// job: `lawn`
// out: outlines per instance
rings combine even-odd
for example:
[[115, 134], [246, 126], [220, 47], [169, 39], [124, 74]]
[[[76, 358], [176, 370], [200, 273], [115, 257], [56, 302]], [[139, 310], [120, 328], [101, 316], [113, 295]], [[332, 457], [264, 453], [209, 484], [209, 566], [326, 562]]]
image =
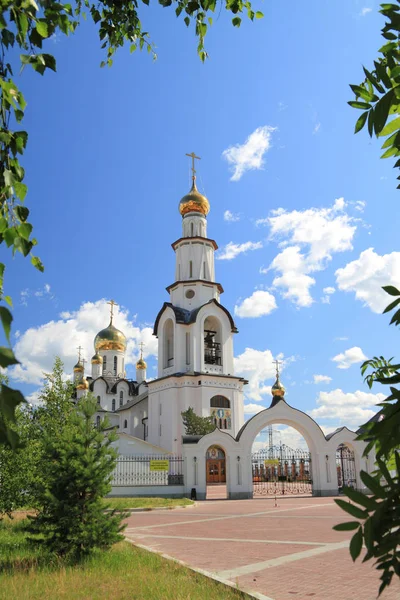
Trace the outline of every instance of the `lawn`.
[[144, 498], [136, 497], [124, 497], [122, 498], [105, 498], [103, 502], [111, 508], [115, 508], [120, 510], [124, 510], [132, 508], [144, 508], [148, 509], [159, 508], [173, 508], [179, 506], [189, 506], [195, 504], [187, 498], [161, 498], [142, 497]]
[[105, 553], [98, 551], [79, 566], [64, 566], [35, 546], [29, 545], [25, 529], [26, 519], [11, 521], [4, 519], [0, 524], [0, 600], [42, 600], [46, 598], [56, 599], [93, 600], [242, 600], [250, 598], [245, 594], [235, 589], [229, 588], [157, 555], [138, 548], [127, 542], [121, 542]]

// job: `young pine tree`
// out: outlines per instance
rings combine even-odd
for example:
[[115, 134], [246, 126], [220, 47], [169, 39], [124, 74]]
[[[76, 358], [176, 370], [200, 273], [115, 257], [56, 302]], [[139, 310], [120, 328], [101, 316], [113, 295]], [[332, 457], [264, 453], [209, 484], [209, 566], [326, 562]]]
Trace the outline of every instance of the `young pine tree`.
[[91, 397], [82, 400], [72, 413], [58, 436], [46, 436], [44, 450], [44, 459], [47, 463], [46, 476], [41, 493], [41, 509], [37, 516], [32, 518], [30, 529], [34, 535], [33, 540], [38, 542], [42, 541], [49, 550], [59, 556], [75, 562], [89, 554], [96, 548], [107, 548], [124, 538], [120, 534], [124, 526], [120, 524], [125, 515], [104, 511], [103, 497], [111, 490], [110, 479], [116, 463], [117, 453], [110, 445], [118, 438], [114, 431], [105, 431], [110, 424], [104, 419], [98, 428], [94, 426], [93, 418], [96, 411], [96, 401]]
[[181, 413], [185, 430], [187, 435], [205, 435], [214, 431], [216, 427], [213, 421], [212, 417], [202, 417], [197, 415], [192, 407], [189, 407], [187, 410]]

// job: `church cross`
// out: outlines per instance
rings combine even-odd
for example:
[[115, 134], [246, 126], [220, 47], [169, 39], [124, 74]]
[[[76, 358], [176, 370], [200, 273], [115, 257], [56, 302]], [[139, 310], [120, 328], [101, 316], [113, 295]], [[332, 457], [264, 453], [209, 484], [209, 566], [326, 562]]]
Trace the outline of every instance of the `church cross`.
[[196, 159], [200, 160], [201, 158], [197, 156], [196, 156], [194, 152], [190, 153], [186, 153], [186, 156], [190, 157], [192, 160], [192, 168], [191, 166], [192, 173], [192, 177], [194, 180], [196, 176], [195, 161]]
[[82, 361], [81, 360], [81, 350], [83, 349], [80, 345], [78, 348], [77, 346], [78, 354], [78, 362]]
[[83, 358], [82, 360], [83, 368], [84, 370], [85, 368], [85, 364], [87, 361], [87, 360]]
[[279, 380], [279, 365], [283, 364], [283, 361], [278, 361], [280, 360], [276, 359], [272, 362], [275, 364], [276, 371], [276, 375]]
[[143, 355], [143, 349], [145, 346], [145, 345], [142, 341], [139, 345], [141, 350], [141, 359]]
[[107, 302], [110, 306], [110, 316], [111, 324], [113, 319], [113, 314], [114, 306], [118, 306], [118, 305], [112, 298], [112, 300]]

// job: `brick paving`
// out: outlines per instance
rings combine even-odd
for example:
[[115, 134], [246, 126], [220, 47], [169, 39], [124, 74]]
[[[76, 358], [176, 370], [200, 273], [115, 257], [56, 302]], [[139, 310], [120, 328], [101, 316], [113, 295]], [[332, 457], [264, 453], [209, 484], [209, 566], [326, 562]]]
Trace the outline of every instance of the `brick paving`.
[[[276, 508], [274, 499], [261, 499], [237, 501], [215, 500], [200, 502], [194, 508], [134, 513], [127, 520], [126, 537], [148, 548], [183, 561], [194, 568], [202, 569], [227, 581], [232, 582], [245, 591], [262, 594], [270, 600], [370, 600], [376, 600], [379, 583], [379, 575], [370, 562], [362, 564], [360, 560], [353, 564], [348, 551], [348, 542], [352, 532], [334, 532], [331, 526], [348, 519], [331, 498], [278, 498]], [[397, 579], [380, 598], [384, 600], [400, 600], [400, 584]]]

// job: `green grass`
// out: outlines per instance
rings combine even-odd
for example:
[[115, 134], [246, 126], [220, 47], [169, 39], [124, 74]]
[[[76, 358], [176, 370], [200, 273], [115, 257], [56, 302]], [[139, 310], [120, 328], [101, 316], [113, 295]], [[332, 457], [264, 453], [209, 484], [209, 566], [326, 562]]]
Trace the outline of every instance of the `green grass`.
[[142, 497], [144, 498], [136, 497], [127, 497], [125, 498], [105, 498], [103, 502], [111, 508], [115, 508], [120, 510], [124, 510], [132, 508], [144, 508], [148, 509], [164, 507], [171, 508], [179, 506], [186, 506], [193, 505], [192, 501], [186, 498], [161, 498]]
[[12, 521], [5, 519], [0, 523], [0, 600], [43, 600], [47, 598], [55, 599], [76, 600], [242, 600], [250, 598], [245, 594], [235, 589], [229, 588], [157, 555], [135, 547], [127, 542], [121, 542], [106, 552], [97, 551], [79, 566], [64, 566], [35, 546], [29, 546], [25, 529], [26, 520]]

